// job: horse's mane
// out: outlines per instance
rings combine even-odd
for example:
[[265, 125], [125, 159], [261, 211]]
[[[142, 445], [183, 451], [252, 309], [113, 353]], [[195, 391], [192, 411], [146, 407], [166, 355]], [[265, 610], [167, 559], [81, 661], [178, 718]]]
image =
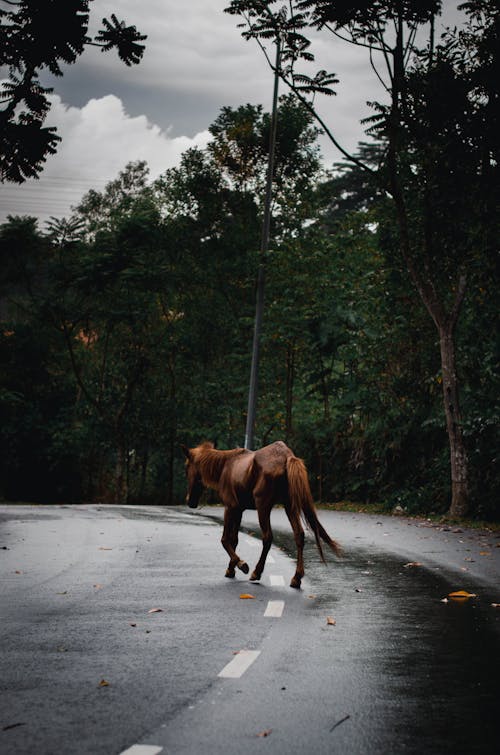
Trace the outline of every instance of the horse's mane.
[[211, 443], [206, 442], [192, 450], [194, 459], [202, 478], [203, 484], [209, 486], [216, 485], [219, 481], [222, 471], [228, 459], [248, 452], [243, 448], [239, 448], [228, 450], [221, 450], [215, 449]]

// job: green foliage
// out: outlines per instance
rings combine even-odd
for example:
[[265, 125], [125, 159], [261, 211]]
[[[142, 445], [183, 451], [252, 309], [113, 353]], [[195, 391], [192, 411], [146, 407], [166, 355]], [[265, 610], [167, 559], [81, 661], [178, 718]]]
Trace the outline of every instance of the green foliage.
[[[0, 230], [0, 384], [2, 496], [37, 500], [96, 500], [177, 503], [183, 500], [185, 482], [179, 444], [211, 439], [222, 449], [242, 445], [253, 329], [255, 279], [261, 226], [261, 186], [265, 176], [267, 114], [249, 105], [233, 110], [225, 107], [211, 129], [216, 140], [208, 150], [188, 150], [178, 165], [150, 184], [145, 163], [132, 163], [102, 192], [88, 192], [72, 219], [53, 219], [43, 235], [33, 219], [11, 218]], [[280, 157], [287, 164], [279, 166], [270, 251], [266, 260], [266, 303], [262, 340], [256, 444], [284, 438], [307, 463], [315, 498], [329, 502], [343, 499], [403, 507], [410, 513], [445, 512], [449, 497], [447, 436], [442, 413], [442, 379], [434, 329], [400, 255], [393, 208], [377, 177], [385, 146], [361, 144], [358, 157], [374, 169], [370, 173], [351, 162], [340, 165], [327, 177], [320, 174], [309, 114], [287, 98], [283, 102]], [[446, 282], [455, 241], [458, 255], [469, 262], [470, 287], [457, 328], [456, 345], [463, 389], [464, 432], [471, 465], [471, 493], [478, 516], [493, 518], [498, 494], [498, 295], [494, 225], [496, 200], [480, 201], [472, 190], [470, 213], [465, 212], [462, 196], [449, 175], [438, 177], [434, 195], [436, 218], [455, 195], [462, 210], [458, 230], [448, 226], [446, 254], [435, 262], [439, 282]], [[417, 224], [421, 207], [418, 180], [411, 210]], [[472, 250], [461, 246], [464, 236], [478, 239]], [[422, 93], [416, 71], [415, 99]], [[470, 154], [458, 170], [469, 170]], [[448, 114], [431, 115], [444, 124]]]

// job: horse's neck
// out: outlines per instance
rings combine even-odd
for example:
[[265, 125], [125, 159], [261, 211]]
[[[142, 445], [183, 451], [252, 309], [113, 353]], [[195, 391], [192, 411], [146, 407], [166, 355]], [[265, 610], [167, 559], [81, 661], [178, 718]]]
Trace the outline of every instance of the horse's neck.
[[217, 488], [219, 483], [220, 478], [227, 462], [235, 456], [241, 454], [242, 449], [236, 449], [229, 451], [222, 451], [211, 449], [203, 452], [199, 460], [199, 467], [204, 486]]

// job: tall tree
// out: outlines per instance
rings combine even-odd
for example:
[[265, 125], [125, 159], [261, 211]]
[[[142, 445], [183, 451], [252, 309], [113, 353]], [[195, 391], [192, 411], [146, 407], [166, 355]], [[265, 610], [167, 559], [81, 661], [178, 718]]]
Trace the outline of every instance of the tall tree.
[[55, 154], [60, 139], [54, 126], [43, 126], [50, 107], [48, 96], [54, 90], [41, 86], [39, 73], [47, 70], [55, 76], [63, 76], [61, 65], [74, 63], [88, 45], [98, 46], [104, 51], [116, 49], [121, 60], [128, 66], [139, 63], [145, 47], [139, 43], [147, 38], [133, 26], [127, 26], [112, 13], [110, 20], [103, 18], [103, 27], [93, 39], [88, 34], [90, 0], [0, 0], [0, 65], [8, 68], [8, 79], [4, 82], [0, 91], [0, 180], [18, 183], [39, 175], [48, 156]]
[[[444, 409], [449, 442], [452, 491], [450, 515], [464, 516], [469, 509], [468, 461], [463, 434], [455, 343], [456, 326], [467, 287], [467, 268], [479, 245], [488, 244], [486, 230], [492, 210], [488, 196], [493, 182], [498, 182], [498, 86], [490, 72], [498, 69], [499, 11], [497, 3], [487, 0], [475, 0], [462, 6], [469, 16], [465, 33], [449, 32], [436, 47], [434, 23], [442, 3], [435, 1], [388, 0], [384, 2], [328, 2], [324, 0], [297, 0], [275, 10], [275, 2], [234, 0], [226, 11], [244, 17], [244, 37], [257, 39], [265, 53], [264, 40], [281, 38], [283, 50], [280, 76], [317, 119], [327, 135], [346, 157], [370, 172], [373, 168], [342, 148], [332, 130], [319, 116], [309, 95], [333, 93], [334, 75], [322, 70], [312, 76], [297, 69], [299, 62], [310, 63], [315, 59], [310, 50], [312, 31], [319, 30], [366, 49], [388, 103], [374, 103], [376, 114], [369, 122], [373, 132], [386, 146], [377, 174], [381, 186], [391, 195], [398, 232], [398, 245], [412, 281], [437, 329], [440, 345]], [[417, 33], [428, 27], [428, 45], [423, 49], [416, 49]]]

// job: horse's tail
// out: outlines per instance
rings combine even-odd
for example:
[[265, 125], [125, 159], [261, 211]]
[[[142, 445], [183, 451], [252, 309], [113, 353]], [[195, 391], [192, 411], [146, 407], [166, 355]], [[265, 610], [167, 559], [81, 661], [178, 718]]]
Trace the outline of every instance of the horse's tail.
[[308, 526], [314, 534], [316, 542], [322, 561], [325, 562], [321, 541], [322, 540], [330, 546], [337, 556], [341, 556], [341, 549], [338, 543], [330, 537], [319, 521], [315, 509], [311, 492], [306, 468], [304, 462], [300, 459], [292, 455], [287, 458], [286, 467], [290, 502], [292, 514], [298, 517], [302, 516]]

